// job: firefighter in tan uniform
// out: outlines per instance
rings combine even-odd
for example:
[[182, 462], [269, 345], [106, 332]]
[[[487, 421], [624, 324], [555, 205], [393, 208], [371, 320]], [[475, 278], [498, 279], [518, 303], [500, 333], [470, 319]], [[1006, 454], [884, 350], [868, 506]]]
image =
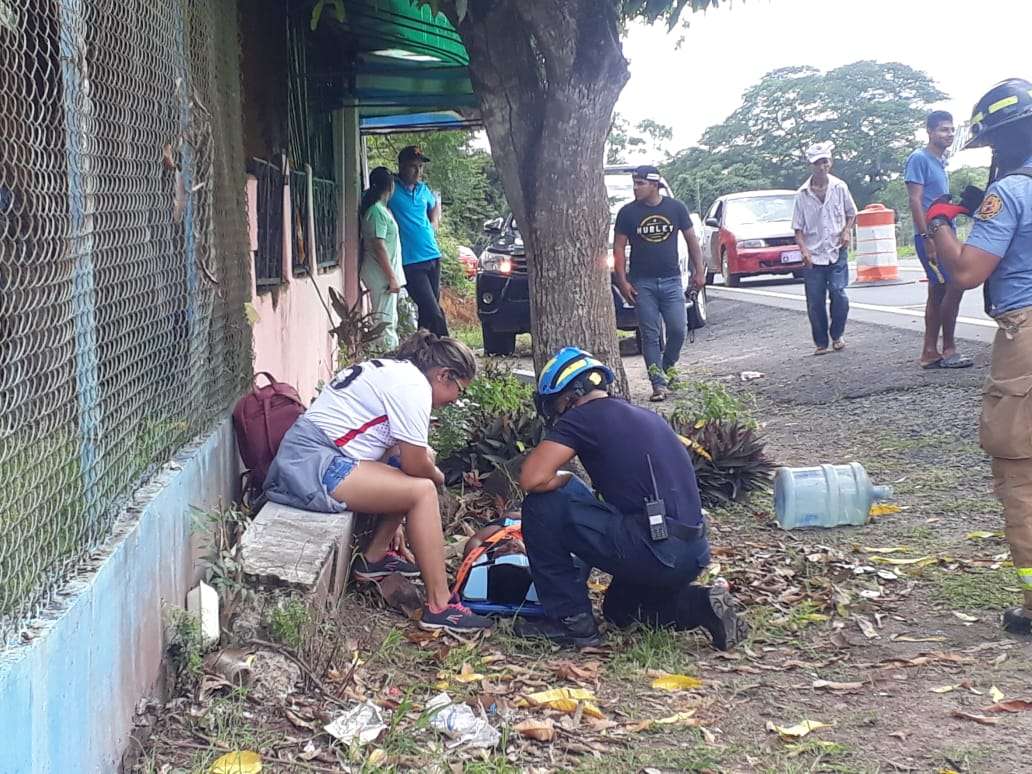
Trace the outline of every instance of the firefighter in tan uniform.
[[945, 263], [953, 282], [965, 290], [984, 283], [986, 311], [998, 324], [992, 351], [991, 373], [985, 384], [980, 429], [980, 444], [991, 457], [995, 490], [1004, 507], [1007, 540], [1025, 599], [1023, 606], [1004, 611], [1003, 624], [1007, 631], [1032, 637], [1032, 83], [1022, 79], [1010, 79], [994, 86], [976, 105], [971, 122], [971, 137], [964, 148], [990, 146], [993, 152], [991, 184], [973, 215], [973, 225], [967, 241], [961, 246], [950, 225], [956, 214], [970, 214], [967, 206], [940, 201], [931, 205], [925, 218], [940, 260]]

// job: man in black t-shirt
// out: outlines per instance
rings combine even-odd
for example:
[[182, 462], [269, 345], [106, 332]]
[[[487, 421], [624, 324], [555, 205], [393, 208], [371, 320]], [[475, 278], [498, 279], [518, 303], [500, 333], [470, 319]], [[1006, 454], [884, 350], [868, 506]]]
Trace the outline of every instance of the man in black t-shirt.
[[[623, 206], [618, 213], [614, 228], [613, 256], [618, 288], [625, 298], [637, 307], [643, 354], [653, 387], [652, 401], [663, 401], [666, 396], [666, 371], [678, 361], [687, 330], [685, 299], [678, 256], [678, 233], [684, 236], [692, 263], [692, 283], [697, 290], [705, 285], [705, 269], [700, 248], [684, 203], [660, 193], [662, 182], [658, 169], [652, 166], [639, 166], [632, 173], [635, 200]], [[628, 277], [625, 255], [628, 242], [630, 246], [630, 269]], [[665, 325], [666, 343], [661, 354], [660, 340]]]
[[[535, 399], [538, 409], [552, 425], [544, 440], [526, 457], [519, 483], [528, 494], [522, 506], [522, 532], [538, 597], [548, 617], [541, 621], [519, 621], [514, 631], [519, 635], [544, 637], [562, 644], [589, 645], [600, 641], [583, 577], [572, 557], [614, 575], [602, 605], [605, 618], [620, 627], [636, 621], [685, 629], [705, 627], [718, 650], [731, 647], [744, 636], [744, 623], [738, 619], [726, 583], [709, 588], [690, 584], [709, 563], [710, 555], [691, 455], [663, 417], [608, 394], [612, 371], [583, 350], [565, 347], [542, 370]], [[645, 500], [662, 499], [668, 538], [653, 540], [645, 510]], [[581, 480], [559, 469], [577, 455], [601, 497], [597, 498]]]

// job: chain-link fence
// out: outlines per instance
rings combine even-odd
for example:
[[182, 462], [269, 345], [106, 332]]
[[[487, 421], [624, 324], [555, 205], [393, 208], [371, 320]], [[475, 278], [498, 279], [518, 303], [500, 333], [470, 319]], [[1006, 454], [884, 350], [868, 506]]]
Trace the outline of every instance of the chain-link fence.
[[210, 427], [244, 387], [251, 368], [250, 330], [244, 316], [250, 278], [244, 187], [236, 3], [225, 0], [0, 0], [0, 645], [49, 600], [54, 591], [105, 538], [133, 490], [187, 440]]

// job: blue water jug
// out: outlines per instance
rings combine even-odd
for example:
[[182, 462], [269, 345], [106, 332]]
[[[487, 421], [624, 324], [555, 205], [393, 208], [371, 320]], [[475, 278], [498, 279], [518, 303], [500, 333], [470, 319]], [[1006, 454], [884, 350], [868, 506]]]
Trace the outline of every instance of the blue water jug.
[[775, 512], [778, 523], [785, 529], [812, 527], [831, 527], [844, 524], [859, 525], [866, 523], [872, 502], [892, 498], [892, 490], [888, 486], [872, 486], [862, 465], [853, 462], [845, 465], [825, 464], [813, 467], [793, 468], [782, 467], [777, 470], [774, 483]]

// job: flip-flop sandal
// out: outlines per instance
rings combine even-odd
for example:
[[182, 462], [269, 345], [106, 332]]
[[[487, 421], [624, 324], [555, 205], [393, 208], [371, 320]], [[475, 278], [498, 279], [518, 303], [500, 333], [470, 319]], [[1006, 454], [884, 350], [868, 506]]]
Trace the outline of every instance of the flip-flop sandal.
[[928, 363], [921, 364], [921, 368], [925, 370], [929, 370], [942, 368], [942, 358], [933, 361]]
[[959, 369], [973, 366], [973, 360], [969, 357], [955, 354], [944, 358], [940, 361], [940, 367], [944, 369]]

